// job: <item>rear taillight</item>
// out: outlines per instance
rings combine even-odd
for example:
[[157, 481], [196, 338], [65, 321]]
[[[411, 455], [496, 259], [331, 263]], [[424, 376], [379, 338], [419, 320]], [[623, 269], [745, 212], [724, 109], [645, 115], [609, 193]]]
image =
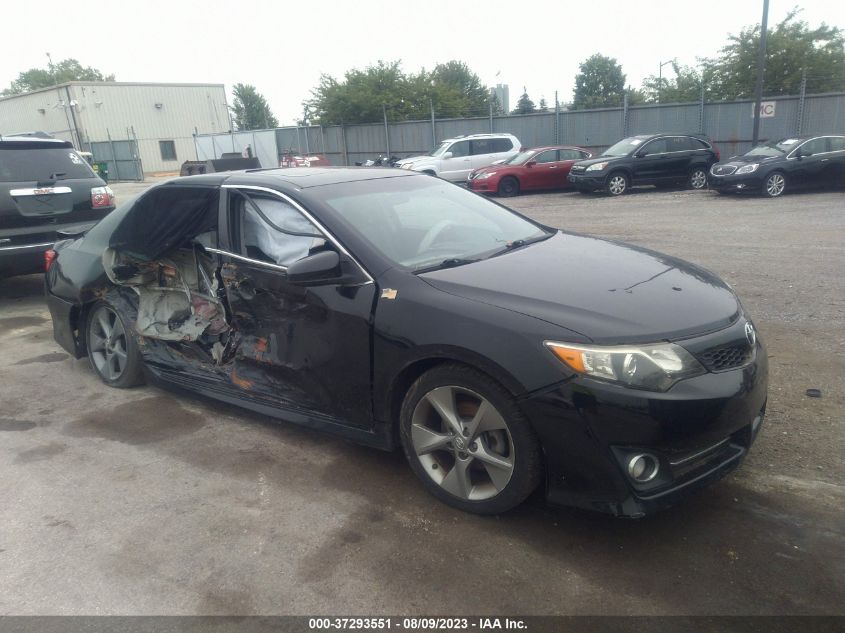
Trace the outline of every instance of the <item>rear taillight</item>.
[[48, 272], [55, 261], [57, 257], [57, 252], [51, 249], [44, 252], [45, 272]]
[[109, 186], [105, 186], [103, 187], [96, 187], [91, 189], [91, 204], [93, 208], [101, 208], [114, 206], [115, 195]]
[[720, 152], [718, 148], [714, 145], [713, 144], [713, 149], [715, 152], [716, 157], [716, 161], [719, 162], [720, 160]]

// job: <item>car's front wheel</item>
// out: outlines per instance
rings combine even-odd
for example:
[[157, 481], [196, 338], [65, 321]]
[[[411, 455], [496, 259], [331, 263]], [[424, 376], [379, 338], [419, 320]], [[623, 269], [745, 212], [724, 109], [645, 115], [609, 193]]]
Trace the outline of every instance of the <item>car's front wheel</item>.
[[786, 188], [786, 177], [780, 172], [772, 172], [764, 181], [762, 191], [763, 195], [770, 197], [778, 197], [782, 195]]
[[689, 180], [689, 184], [692, 189], [699, 190], [705, 188], [707, 185], [707, 172], [701, 168], [694, 168], [691, 172]]
[[411, 387], [405, 397], [400, 414], [400, 435], [405, 454], [413, 471], [431, 493], [444, 502], [462, 510], [480, 514], [498, 514], [519, 505], [539, 484], [542, 472], [540, 446], [533, 430], [516, 405], [512, 396], [488, 376], [470, 367], [454, 364], [439, 366], [422, 375]]
[[501, 179], [498, 188], [498, 195], [505, 197], [510, 197], [518, 195], [520, 188], [519, 182], [513, 176], [508, 176]]
[[621, 172], [615, 172], [608, 176], [605, 187], [607, 193], [613, 196], [618, 196], [623, 194], [628, 190], [629, 184], [627, 176]]
[[101, 301], [93, 306], [89, 313], [86, 329], [86, 345], [91, 366], [103, 382], [110, 386], [124, 388], [143, 383], [143, 373], [141, 356], [134, 338], [127, 331], [126, 325], [119, 313], [111, 304]]

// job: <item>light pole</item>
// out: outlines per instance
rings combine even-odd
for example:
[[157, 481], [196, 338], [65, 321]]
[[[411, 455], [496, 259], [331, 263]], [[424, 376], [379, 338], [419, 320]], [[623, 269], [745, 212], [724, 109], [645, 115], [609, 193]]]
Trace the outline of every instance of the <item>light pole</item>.
[[757, 63], [757, 74], [755, 88], [755, 106], [753, 128], [752, 148], [756, 146], [759, 140], [760, 114], [766, 57], [767, 35], [767, 25], [769, 0], [763, 0], [763, 11], [760, 35], [760, 40]]
[[665, 62], [659, 62], [659, 72], [658, 87], [657, 102], [659, 105], [661, 96], [662, 86], [662, 69], [665, 65], [672, 64], [676, 62], [676, 58], [671, 59]]

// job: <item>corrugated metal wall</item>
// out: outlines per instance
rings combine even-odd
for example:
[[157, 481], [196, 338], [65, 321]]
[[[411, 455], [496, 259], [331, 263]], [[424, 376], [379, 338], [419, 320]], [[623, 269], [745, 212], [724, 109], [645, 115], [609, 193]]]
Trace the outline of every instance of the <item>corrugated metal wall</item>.
[[[676, 133], [704, 131], [726, 156], [746, 151], [751, 147], [753, 119], [753, 101], [706, 103], [694, 103], [634, 106], [628, 109], [626, 124], [624, 108], [603, 109], [520, 115], [496, 116], [490, 117], [436, 120], [434, 136], [431, 121], [391, 123], [388, 127], [389, 139], [385, 135], [385, 126], [381, 123], [321, 127], [317, 126], [277, 128], [275, 132], [279, 155], [288, 150], [298, 153], [323, 153], [336, 165], [352, 164], [376, 157], [388, 152], [402, 157], [425, 153], [441, 140], [460, 135], [495, 132], [511, 132], [527, 147], [558, 143], [603, 150], [626, 135], [662, 132]], [[805, 133], [845, 133], [845, 94], [806, 96], [800, 129]], [[768, 99], [776, 102], [775, 117], [761, 119], [760, 135], [763, 140], [798, 134], [800, 101], [796, 96]], [[197, 138], [197, 148], [229, 148], [228, 135], [215, 135], [210, 146], [203, 135]]]
[[[7, 134], [40, 130], [74, 142], [81, 149], [88, 149], [90, 143], [112, 140], [137, 140], [144, 172], [178, 171], [183, 160], [192, 160], [197, 156], [193, 136], [195, 130], [215, 133], [230, 130], [225, 91], [223, 84], [151, 84], [112, 82], [74, 82], [58, 87], [0, 100], [0, 133]], [[176, 151], [176, 160], [163, 160], [159, 145], [160, 140], [173, 141]]]

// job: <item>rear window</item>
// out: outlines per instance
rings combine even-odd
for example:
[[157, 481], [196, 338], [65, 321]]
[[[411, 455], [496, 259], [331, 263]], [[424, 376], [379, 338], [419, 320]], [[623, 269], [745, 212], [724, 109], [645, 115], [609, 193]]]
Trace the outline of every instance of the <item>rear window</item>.
[[53, 178], [57, 180], [68, 179], [82, 179], [95, 177], [94, 173], [84, 159], [72, 147], [48, 147], [12, 148], [7, 145], [0, 145], [0, 182], [46, 181]]

